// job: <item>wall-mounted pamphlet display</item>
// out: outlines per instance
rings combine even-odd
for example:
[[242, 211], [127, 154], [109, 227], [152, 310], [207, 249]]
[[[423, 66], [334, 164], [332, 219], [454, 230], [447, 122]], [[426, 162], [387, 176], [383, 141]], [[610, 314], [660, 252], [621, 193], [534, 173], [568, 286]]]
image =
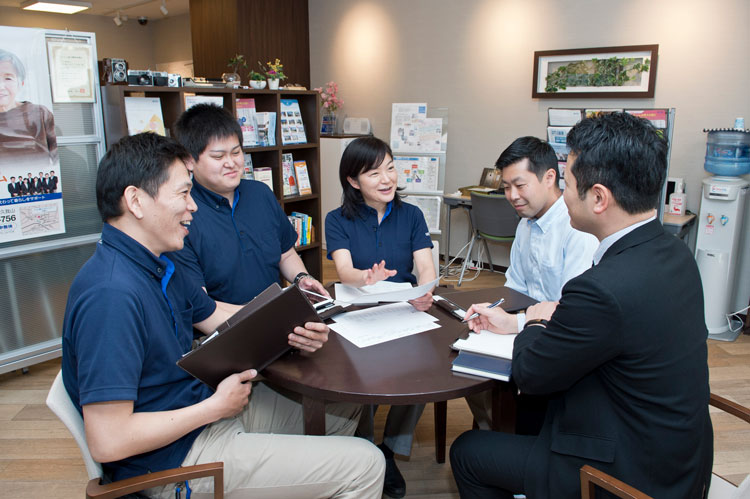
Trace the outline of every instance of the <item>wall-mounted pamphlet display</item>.
[[398, 187], [403, 188], [406, 192], [413, 191], [437, 191], [438, 187], [438, 178], [440, 166], [439, 158], [435, 156], [394, 156], [393, 160], [398, 174]]
[[403, 197], [404, 202], [417, 206], [423, 212], [428, 228], [431, 233], [438, 233], [440, 230], [440, 217], [442, 205], [442, 196], [437, 196], [408, 195]]
[[446, 161], [448, 108], [436, 108], [430, 109], [427, 103], [392, 103], [390, 145], [394, 155], [393, 159], [398, 173], [398, 184], [408, 195], [405, 201], [416, 205], [422, 209], [431, 233], [440, 234], [440, 214], [444, 185]]
[[[564, 180], [565, 168], [569, 151], [567, 144], [567, 135], [574, 125], [584, 118], [596, 117], [605, 114], [617, 112], [625, 112], [648, 120], [668, 141], [669, 146], [668, 155], [668, 162], [671, 151], [671, 142], [674, 125], [675, 109], [671, 108], [646, 109], [640, 108], [635, 109], [609, 108], [569, 108], [565, 109], [555, 108], [548, 108], [548, 116], [547, 137], [548, 141], [555, 151], [558, 161], [558, 166], [560, 174], [560, 187], [564, 189]], [[662, 202], [659, 203], [658, 212], [661, 221], [664, 201], [666, 197], [666, 183], [662, 193]]]

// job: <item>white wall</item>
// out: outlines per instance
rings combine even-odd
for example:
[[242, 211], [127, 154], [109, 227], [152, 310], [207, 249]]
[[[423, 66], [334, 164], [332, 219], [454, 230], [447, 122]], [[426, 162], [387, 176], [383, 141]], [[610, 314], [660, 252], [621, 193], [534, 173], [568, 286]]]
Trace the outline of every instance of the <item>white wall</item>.
[[[746, 0], [660, 0], [461, 0], [309, 0], [312, 87], [334, 80], [340, 85], [344, 115], [371, 118], [375, 135], [388, 140], [391, 102], [426, 102], [431, 106], [449, 107], [448, 165], [445, 192], [478, 182], [482, 168], [492, 166], [502, 150], [519, 135], [545, 136], [547, 107], [676, 107], [676, 121], [670, 175], [686, 179], [689, 210], [699, 212], [700, 180], [707, 175], [703, 168], [706, 137], [702, 128], [731, 126], [738, 115], [750, 120], [750, 3]], [[629, 45], [660, 44], [654, 99], [531, 99], [533, 51], [540, 50]], [[456, 210], [453, 219], [452, 255], [463, 245], [466, 229], [465, 217]]]

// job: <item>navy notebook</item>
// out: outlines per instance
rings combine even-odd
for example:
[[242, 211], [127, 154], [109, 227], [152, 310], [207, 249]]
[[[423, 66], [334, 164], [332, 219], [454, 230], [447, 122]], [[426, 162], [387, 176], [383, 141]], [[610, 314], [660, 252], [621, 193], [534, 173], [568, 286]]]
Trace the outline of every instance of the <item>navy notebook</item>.
[[458, 372], [505, 381], [509, 381], [511, 373], [511, 360], [462, 351], [460, 351], [458, 355], [453, 361], [452, 366], [452, 370]]

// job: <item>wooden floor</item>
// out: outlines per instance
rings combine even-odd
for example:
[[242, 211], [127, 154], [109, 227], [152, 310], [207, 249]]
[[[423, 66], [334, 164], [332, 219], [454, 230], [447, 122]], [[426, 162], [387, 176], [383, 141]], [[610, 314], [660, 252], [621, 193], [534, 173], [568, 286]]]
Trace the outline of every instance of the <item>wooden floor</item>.
[[[30, 367], [27, 375], [18, 371], [0, 375], [0, 498], [82, 498], [87, 477], [77, 446], [64, 427], [44, 405], [47, 391], [60, 367], [59, 359]], [[399, 460], [399, 466], [407, 481], [407, 498], [459, 498], [448, 463], [439, 466], [434, 459], [433, 418], [432, 405], [428, 405], [418, 425], [411, 458]], [[750, 406], [750, 336], [743, 335], [733, 343], [709, 341], [709, 360], [712, 391], [746, 406]], [[750, 472], [750, 425], [728, 415], [712, 411], [715, 433], [715, 455], [714, 470], [737, 484]], [[455, 400], [448, 403], [448, 444], [471, 426], [471, 414], [463, 400]], [[462, 290], [502, 285], [505, 279], [502, 275], [485, 271], [474, 281], [463, 284]], [[376, 435], [381, 435], [386, 411], [383, 407], [376, 418]], [[324, 281], [335, 280], [335, 271], [328, 261], [324, 266]]]

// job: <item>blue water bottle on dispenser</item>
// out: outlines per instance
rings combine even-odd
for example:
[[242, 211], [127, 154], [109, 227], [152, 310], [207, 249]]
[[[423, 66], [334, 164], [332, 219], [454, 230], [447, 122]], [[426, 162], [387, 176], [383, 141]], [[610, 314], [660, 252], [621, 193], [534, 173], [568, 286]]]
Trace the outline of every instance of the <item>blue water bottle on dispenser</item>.
[[736, 268], [744, 268], [749, 262], [739, 262], [739, 243], [742, 236], [745, 205], [749, 183], [738, 176], [750, 173], [750, 131], [744, 129], [744, 119], [736, 118], [734, 128], [705, 130], [708, 134], [704, 169], [716, 176], [703, 179], [701, 203], [695, 257], [702, 277], [704, 296], [705, 317], [710, 339], [734, 341], [742, 330], [742, 323], [731, 315], [747, 306], [750, 292], [744, 282], [748, 279], [736, 278]]

